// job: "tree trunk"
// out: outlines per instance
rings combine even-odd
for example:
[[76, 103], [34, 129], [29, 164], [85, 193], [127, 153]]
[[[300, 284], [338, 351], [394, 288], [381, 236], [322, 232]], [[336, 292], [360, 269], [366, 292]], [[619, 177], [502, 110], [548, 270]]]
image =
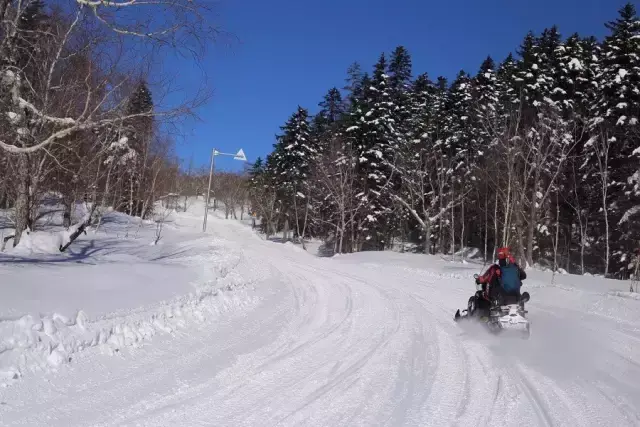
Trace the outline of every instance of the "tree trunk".
[[7, 200], [7, 181], [8, 181], [6, 176], [3, 176], [0, 180], [1, 181], [0, 186], [0, 209], [7, 209], [8, 205]]
[[582, 221], [580, 226], [581, 228], [581, 256], [580, 254], [581, 262], [581, 272], [584, 276], [585, 272], [584, 256], [587, 239], [586, 230], [588, 227], [588, 218], [585, 218], [585, 223], [583, 228]]
[[465, 230], [465, 213], [464, 196], [461, 201], [461, 229], [460, 242], [461, 256], [461, 260], [464, 260], [466, 258], [464, 249], [465, 247], [465, 242], [464, 238]]
[[133, 199], [134, 193], [134, 187], [133, 176], [129, 176], [130, 184], [130, 188], [129, 207], [129, 215], [131, 216], [135, 216], [134, 213], [133, 207], [134, 203], [134, 197]]
[[304, 240], [304, 236], [305, 236], [308, 219], [309, 206], [310, 204], [308, 196], [306, 199], [307, 203], [306, 203], [304, 219], [303, 225], [301, 234], [299, 231], [299, 238], [301, 239], [301, 243], [304, 250], [306, 250], [306, 246]]
[[29, 226], [30, 202], [30, 183], [29, 160], [26, 154], [18, 154], [17, 192], [15, 206], [15, 221], [16, 225], [13, 244], [14, 247], [19, 244], [23, 231]]
[[559, 217], [560, 212], [559, 205], [558, 195], [556, 192], [556, 226], [554, 244], [554, 272], [558, 270], [558, 256], [559, 236], [559, 232], [560, 228]]
[[493, 247], [492, 258], [490, 259], [494, 260], [495, 258], [498, 242], [498, 197], [497, 193], [493, 196], [495, 196], [494, 211], [494, 238]]
[[525, 260], [526, 261], [524, 251], [523, 233], [522, 231], [523, 227], [522, 224], [524, 220], [524, 213], [522, 210], [518, 210], [518, 223], [516, 228], [517, 230], [518, 254], [519, 261]]
[[340, 239], [339, 244], [339, 253], [343, 253], [343, 243], [345, 227], [346, 226], [345, 221], [345, 212], [344, 207], [341, 211]]
[[73, 202], [69, 200], [65, 200], [64, 206], [63, 219], [63, 226], [67, 231], [71, 225], [71, 216], [72, 214], [71, 209]]
[[286, 217], [284, 223], [283, 236], [283, 240], [285, 240], [285, 241], [289, 239], [289, 221], [288, 217]]
[[[445, 246], [444, 239], [444, 215], [441, 215], [439, 219], [438, 241], [439, 251], [442, 254], [444, 254], [444, 244]], [[440, 211], [442, 211], [443, 207], [442, 194], [440, 196]]]
[[606, 201], [607, 195], [606, 185], [603, 185], [602, 195], [603, 211], [605, 223], [605, 244], [606, 248], [605, 253], [605, 269], [604, 276], [608, 277], [609, 272], [610, 256], [610, 248], [609, 235], [610, 237], [609, 228], [609, 222], [607, 205]]
[[565, 270], [570, 273], [572, 272], [571, 263], [571, 253], [573, 238], [573, 232], [572, 234], [573, 226], [573, 222], [574, 220], [572, 216], [569, 222], [568, 227], [568, 233], [566, 233], [565, 241], [566, 249], [566, 259]]
[[[450, 250], [452, 255], [452, 260], [456, 259], [455, 258], [455, 206], [451, 206], [451, 224], [450, 228], [451, 232], [450, 241], [451, 246]], [[451, 196], [452, 200], [454, 199], [455, 191], [454, 192], [454, 187], [452, 184], [452, 192]]]
[[427, 217], [425, 221], [426, 228], [423, 229], [424, 235], [424, 251], [426, 255], [430, 255], [430, 242], [431, 226], [431, 222], [430, 222]]

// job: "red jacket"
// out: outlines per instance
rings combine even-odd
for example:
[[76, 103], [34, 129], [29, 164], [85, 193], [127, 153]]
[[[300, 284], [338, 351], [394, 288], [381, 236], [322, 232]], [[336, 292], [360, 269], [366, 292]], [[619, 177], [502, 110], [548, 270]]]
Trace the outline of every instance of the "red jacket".
[[[491, 284], [500, 283], [495, 281], [499, 281], [501, 273], [500, 267], [496, 264], [492, 264], [484, 274], [478, 277], [479, 283], [484, 284]], [[485, 288], [483, 285], [483, 289]]]

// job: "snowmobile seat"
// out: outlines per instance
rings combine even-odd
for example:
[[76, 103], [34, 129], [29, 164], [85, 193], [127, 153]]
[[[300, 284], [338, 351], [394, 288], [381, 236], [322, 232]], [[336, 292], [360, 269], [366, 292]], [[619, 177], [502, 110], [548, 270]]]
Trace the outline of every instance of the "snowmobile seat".
[[519, 304], [521, 299], [519, 295], [504, 295], [503, 301], [503, 305], [518, 304]]

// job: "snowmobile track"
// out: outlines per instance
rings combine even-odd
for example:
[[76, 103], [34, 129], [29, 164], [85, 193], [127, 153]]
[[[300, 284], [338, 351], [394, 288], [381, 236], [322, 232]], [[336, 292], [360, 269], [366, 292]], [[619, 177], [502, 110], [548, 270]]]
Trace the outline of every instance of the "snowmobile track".
[[2, 425], [93, 426], [137, 425], [142, 426], [209, 425], [259, 426], [415, 426], [569, 425], [578, 427], [595, 425], [640, 426], [640, 367], [632, 316], [616, 324], [616, 304], [623, 304], [626, 313], [634, 313], [636, 300], [590, 299], [581, 293], [577, 302], [568, 293], [539, 287], [527, 310], [535, 332], [528, 341], [492, 335], [478, 325], [463, 326], [451, 318], [452, 309], [464, 303], [474, 288], [469, 267], [442, 262], [435, 257], [366, 253], [329, 259], [313, 257], [297, 248], [258, 239], [247, 229], [222, 221], [214, 227], [225, 239], [241, 247], [242, 256], [236, 270], [258, 268], [265, 273], [254, 292], [259, 302], [248, 309], [193, 328], [158, 337], [139, 348], [126, 349], [111, 358], [96, 351], [79, 354], [72, 365], [44, 379], [32, 378], [0, 393]]

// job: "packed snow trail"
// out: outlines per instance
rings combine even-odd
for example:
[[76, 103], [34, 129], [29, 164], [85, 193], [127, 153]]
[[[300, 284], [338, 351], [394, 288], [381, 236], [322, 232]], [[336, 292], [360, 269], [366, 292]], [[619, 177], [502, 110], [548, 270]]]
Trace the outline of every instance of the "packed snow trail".
[[[470, 325], [464, 326], [452, 322], [453, 310], [465, 303], [473, 288], [471, 276], [479, 267], [443, 263], [426, 256], [366, 253], [329, 259], [317, 258], [292, 245], [263, 241], [241, 224], [217, 220], [210, 223], [215, 233], [238, 244], [244, 259], [262, 265], [266, 275], [253, 292], [261, 299], [256, 307], [229, 314], [197, 328], [187, 328], [170, 335], [158, 335], [140, 348], [126, 348], [112, 357], [93, 349], [79, 353], [73, 362], [56, 373], [25, 379], [0, 392], [0, 425], [95, 426], [135, 425], [140, 426], [374, 426], [485, 426], [502, 425], [581, 426], [640, 426], [640, 337], [637, 300], [536, 285], [528, 279], [532, 301], [529, 305], [532, 333], [530, 341], [495, 338]], [[616, 315], [618, 307], [626, 317]]]

